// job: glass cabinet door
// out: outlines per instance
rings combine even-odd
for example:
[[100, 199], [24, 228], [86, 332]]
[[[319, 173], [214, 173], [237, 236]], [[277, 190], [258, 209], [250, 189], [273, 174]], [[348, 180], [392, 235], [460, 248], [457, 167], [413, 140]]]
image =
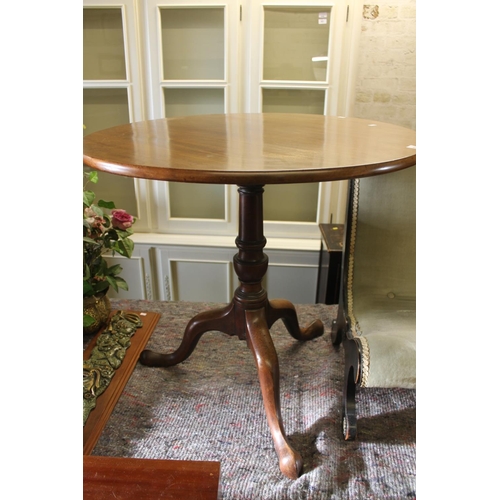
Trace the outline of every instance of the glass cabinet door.
[[263, 80], [314, 81], [327, 81], [326, 71], [329, 52], [330, 19], [331, 7], [308, 7], [303, 5], [295, 6], [264, 6], [264, 35], [263, 58]]
[[[332, 63], [337, 30], [333, 23], [336, 4], [325, 1], [315, 1], [312, 7], [309, 2], [291, 0], [258, 1], [253, 6], [253, 30], [260, 34], [260, 50], [253, 58], [251, 67], [252, 95], [251, 109], [255, 112], [278, 113], [332, 114], [335, 89], [333, 88], [334, 74]], [[264, 193], [264, 215], [266, 223], [266, 234], [276, 236], [318, 237], [318, 223], [330, 221], [331, 183], [306, 183], [284, 185], [266, 185]]]
[[[261, 90], [262, 112], [297, 113], [324, 114], [327, 88], [301, 88], [309, 82], [326, 82], [329, 49], [330, 21], [330, 7], [309, 7], [299, 6], [263, 6], [263, 45]], [[267, 221], [280, 221], [318, 224], [319, 183], [307, 183], [305, 184], [273, 185], [266, 186], [264, 197], [264, 216]], [[265, 85], [270, 82], [281, 82], [280, 87]]]
[[[177, 0], [173, 2], [158, 0], [83, 0], [83, 103], [85, 134], [120, 124], [142, 120], [202, 114], [240, 113], [289, 113], [342, 114], [347, 82], [340, 62], [349, 49], [344, 49], [342, 35], [346, 30], [346, 0], [315, 0], [314, 5], [304, 0]], [[100, 172], [95, 190], [100, 198], [110, 200], [138, 217], [134, 228], [136, 232], [195, 234], [234, 235], [237, 224], [237, 186], [164, 182], [128, 178]], [[267, 185], [263, 194], [267, 237], [319, 238], [318, 222], [329, 222], [331, 212], [334, 220], [342, 220], [339, 190], [332, 187], [334, 183], [287, 185]]]
[[[105, 2], [92, 2], [92, 6], [83, 6], [83, 107], [84, 135], [114, 126], [129, 123], [138, 110], [133, 108], [132, 102], [133, 93], [131, 83], [139, 78], [134, 73], [134, 67], [128, 63], [127, 38], [134, 36], [126, 20], [133, 14], [132, 1], [113, 5], [113, 0]], [[136, 193], [136, 180], [103, 172], [98, 173], [98, 183], [91, 186], [99, 199], [114, 202], [117, 207], [124, 209], [136, 217], [140, 217], [140, 210]], [[135, 89], [137, 94], [141, 89]], [[141, 98], [136, 96], [139, 103]], [[136, 227], [141, 225], [139, 221]]]
[[[224, 7], [171, 8], [160, 8], [163, 82], [164, 116], [168, 117], [207, 114], [223, 114], [225, 110], [224, 102], [225, 94], [225, 87], [173, 87], [167, 84], [181, 80], [190, 80], [199, 83], [214, 80], [224, 81], [225, 73], [224, 40]], [[225, 219], [225, 191], [223, 185], [214, 185], [168, 182], [169, 213], [172, 219]]]
[[[208, 0], [175, 2], [173, 6], [153, 0], [149, 0], [149, 14], [151, 21], [150, 41], [158, 50], [158, 54], [152, 56], [159, 61], [158, 68], [152, 70], [153, 77], [157, 82], [157, 87], [153, 91], [155, 98], [155, 118], [210, 114], [222, 114], [236, 111], [237, 97], [229, 95], [230, 84], [234, 82], [237, 74], [237, 48], [234, 44], [238, 28], [237, 7], [235, 2], [220, 2]], [[165, 204], [158, 213], [159, 226], [165, 230], [183, 233], [190, 232], [207, 233], [225, 227], [228, 232], [229, 207], [231, 192], [227, 186], [219, 185], [167, 182], [158, 182], [158, 187]]]

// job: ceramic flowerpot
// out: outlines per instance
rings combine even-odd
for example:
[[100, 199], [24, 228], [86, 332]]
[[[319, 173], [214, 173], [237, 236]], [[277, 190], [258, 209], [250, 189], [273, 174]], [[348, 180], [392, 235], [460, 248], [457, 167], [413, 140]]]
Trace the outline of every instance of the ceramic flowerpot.
[[90, 326], [82, 328], [84, 335], [96, 334], [107, 322], [111, 311], [111, 307], [109, 299], [106, 294], [101, 294], [90, 297], [83, 297], [83, 313], [91, 316], [95, 321]]

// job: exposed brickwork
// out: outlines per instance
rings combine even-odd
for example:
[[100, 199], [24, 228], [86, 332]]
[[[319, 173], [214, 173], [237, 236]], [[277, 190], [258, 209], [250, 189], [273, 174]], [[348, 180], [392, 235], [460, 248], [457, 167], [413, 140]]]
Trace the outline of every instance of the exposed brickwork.
[[381, 0], [372, 4], [366, 4], [363, 14], [359, 51], [359, 61], [357, 71], [356, 94], [353, 116], [383, 121], [416, 129], [416, 0]]

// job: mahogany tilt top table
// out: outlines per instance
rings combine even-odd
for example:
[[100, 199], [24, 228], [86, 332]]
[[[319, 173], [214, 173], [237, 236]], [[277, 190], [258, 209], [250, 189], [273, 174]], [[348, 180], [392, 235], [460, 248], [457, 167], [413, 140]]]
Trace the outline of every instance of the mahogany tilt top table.
[[283, 475], [293, 479], [300, 475], [303, 463], [300, 454], [290, 446], [283, 427], [279, 393], [279, 363], [269, 330], [278, 319], [282, 319], [290, 334], [297, 340], [308, 340], [323, 334], [323, 324], [318, 320], [303, 329], [299, 326], [295, 307], [289, 301], [281, 299], [269, 300], [262, 284], [268, 265], [268, 258], [263, 252], [266, 242], [263, 232], [263, 185], [271, 184], [334, 181], [383, 174], [416, 165], [415, 132], [402, 127], [369, 120], [316, 115], [270, 114], [253, 114], [204, 115], [145, 121], [115, 127], [90, 134], [84, 140], [84, 163], [96, 169], [124, 176], [167, 181], [239, 185], [239, 226], [236, 244], [238, 251], [233, 260], [240, 283], [230, 304], [223, 308], [198, 314], [187, 324], [181, 345], [172, 353], [165, 354], [144, 350], [139, 359], [146, 366], [171, 366], [182, 362], [193, 352], [200, 337], [207, 331], [219, 331], [247, 341], [255, 359], [267, 418]]

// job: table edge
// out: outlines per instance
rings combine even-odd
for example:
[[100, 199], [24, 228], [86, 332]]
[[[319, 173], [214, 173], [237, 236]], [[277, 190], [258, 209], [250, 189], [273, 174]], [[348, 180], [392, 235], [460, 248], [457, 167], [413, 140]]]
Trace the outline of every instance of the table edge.
[[97, 170], [126, 177], [139, 178], [153, 180], [196, 183], [249, 185], [284, 184], [337, 181], [385, 174], [411, 167], [416, 165], [416, 153], [409, 156], [379, 163], [339, 167], [300, 170], [294, 171], [247, 171], [186, 170], [164, 167], [157, 167], [127, 164], [119, 164], [96, 158], [83, 154], [83, 160], [84, 164]]

